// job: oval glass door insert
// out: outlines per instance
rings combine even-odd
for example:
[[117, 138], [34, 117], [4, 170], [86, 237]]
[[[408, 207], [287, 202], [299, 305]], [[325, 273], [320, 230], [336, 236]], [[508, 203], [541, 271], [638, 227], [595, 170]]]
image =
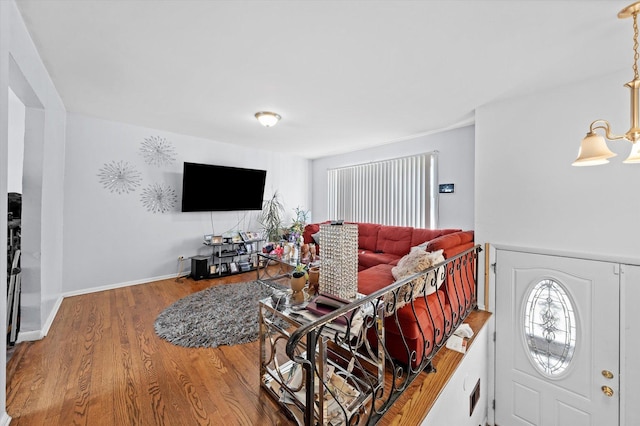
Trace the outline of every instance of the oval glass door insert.
[[544, 279], [537, 283], [529, 293], [526, 302], [523, 319], [527, 346], [533, 363], [540, 372], [548, 376], [556, 376], [562, 374], [569, 366], [574, 354], [576, 345], [576, 319], [573, 305], [565, 290], [559, 283], [552, 279]]

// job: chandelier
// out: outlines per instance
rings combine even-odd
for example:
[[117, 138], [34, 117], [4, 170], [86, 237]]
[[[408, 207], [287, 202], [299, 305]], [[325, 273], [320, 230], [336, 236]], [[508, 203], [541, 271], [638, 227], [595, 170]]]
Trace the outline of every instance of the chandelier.
[[603, 136], [596, 133], [597, 129], [603, 130], [606, 138], [612, 140], [624, 139], [632, 143], [631, 153], [622, 163], [640, 163], [640, 120], [639, 102], [640, 80], [638, 70], [638, 29], [637, 16], [640, 11], [640, 1], [626, 7], [618, 13], [618, 19], [633, 17], [634, 42], [633, 46], [634, 52], [634, 62], [633, 66], [634, 76], [633, 80], [625, 84], [631, 90], [631, 128], [623, 135], [616, 135], [611, 132], [609, 122], [601, 119], [593, 121], [590, 125], [589, 131], [582, 140], [577, 159], [571, 164], [575, 166], [584, 166], [599, 165], [609, 163], [608, 159], [617, 155], [609, 149]]

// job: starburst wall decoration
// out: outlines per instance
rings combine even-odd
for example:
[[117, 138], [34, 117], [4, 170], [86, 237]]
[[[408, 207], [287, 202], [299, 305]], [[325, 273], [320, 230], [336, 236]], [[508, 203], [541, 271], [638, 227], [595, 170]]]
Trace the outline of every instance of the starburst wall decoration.
[[100, 169], [98, 175], [100, 183], [102, 184], [104, 188], [116, 193], [121, 194], [133, 192], [140, 184], [141, 178], [140, 174], [135, 168], [135, 167], [124, 161], [112, 161], [112, 162], [104, 164], [103, 168]]
[[171, 210], [177, 204], [177, 196], [174, 189], [167, 185], [159, 183], [155, 183], [147, 186], [142, 192], [141, 198], [142, 204], [146, 207], [147, 211], [154, 213], [165, 213]]
[[160, 167], [161, 166], [168, 165], [174, 162], [176, 153], [172, 144], [164, 138], [155, 136], [149, 136], [151, 137], [145, 138], [141, 145], [140, 150], [142, 156], [147, 164]]

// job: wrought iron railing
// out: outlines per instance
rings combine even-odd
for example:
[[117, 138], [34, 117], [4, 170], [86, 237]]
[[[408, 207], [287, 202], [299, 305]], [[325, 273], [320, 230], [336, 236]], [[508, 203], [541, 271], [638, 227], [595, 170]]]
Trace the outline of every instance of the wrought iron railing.
[[[429, 269], [398, 281], [374, 293], [362, 297], [313, 321], [293, 312], [286, 326], [261, 312], [261, 372], [264, 386], [286, 405], [300, 424], [311, 425], [320, 424], [375, 425], [398, 398], [423, 371], [434, 372], [433, 358], [455, 330], [477, 306], [477, 261], [481, 246], [477, 245]], [[286, 360], [277, 353], [278, 342], [285, 347]]]

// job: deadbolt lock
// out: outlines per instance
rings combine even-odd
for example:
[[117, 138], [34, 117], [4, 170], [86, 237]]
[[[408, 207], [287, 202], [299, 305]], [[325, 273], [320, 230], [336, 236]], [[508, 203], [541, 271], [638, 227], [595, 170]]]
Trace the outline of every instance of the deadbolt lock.
[[613, 389], [608, 386], [604, 385], [606, 386], [602, 386], [601, 389], [604, 394], [609, 397], [612, 397], [614, 393]]
[[614, 377], [612, 372], [611, 372], [607, 370], [602, 370], [602, 374], [605, 378], [610, 379], [612, 379]]

